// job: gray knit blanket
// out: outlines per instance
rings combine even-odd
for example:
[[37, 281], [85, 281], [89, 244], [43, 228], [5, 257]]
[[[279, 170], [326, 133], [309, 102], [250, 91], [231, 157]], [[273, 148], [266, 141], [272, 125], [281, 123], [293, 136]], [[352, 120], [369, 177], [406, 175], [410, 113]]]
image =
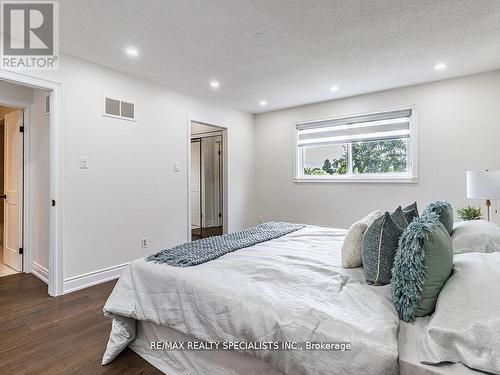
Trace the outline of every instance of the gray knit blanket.
[[208, 238], [186, 243], [161, 251], [146, 258], [147, 261], [179, 267], [185, 267], [197, 265], [210, 261], [228, 253], [260, 243], [281, 237], [292, 232], [302, 229], [306, 225], [281, 222], [269, 222], [236, 232]]

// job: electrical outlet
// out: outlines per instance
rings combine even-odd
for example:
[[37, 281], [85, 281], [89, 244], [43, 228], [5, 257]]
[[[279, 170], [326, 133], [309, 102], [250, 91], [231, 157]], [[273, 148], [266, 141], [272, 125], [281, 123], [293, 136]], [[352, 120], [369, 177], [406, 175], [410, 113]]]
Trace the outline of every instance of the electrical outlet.
[[149, 243], [149, 239], [147, 237], [143, 237], [141, 240], [141, 248], [147, 248]]

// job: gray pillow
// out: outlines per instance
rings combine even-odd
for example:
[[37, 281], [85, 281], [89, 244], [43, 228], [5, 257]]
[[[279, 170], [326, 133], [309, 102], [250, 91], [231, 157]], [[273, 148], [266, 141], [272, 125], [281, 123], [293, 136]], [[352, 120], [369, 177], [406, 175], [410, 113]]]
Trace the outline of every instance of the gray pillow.
[[391, 219], [401, 228], [404, 230], [408, 225], [409, 224], [407, 220], [401, 207], [400, 205], [391, 215]]
[[417, 207], [417, 203], [415, 200], [415, 202], [408, 206], [402, 209], [406, 219], [409, 225], [413, 220], [414, 219], [419, 217], [418, 209]]
[[387, 211], [384, 215], [374, 221], [367, 229], [363, 238], [363, 251], [362, 255], [363, 265], [365, 271], [366, 281], [370, 284], [379, 286], [389, 284], [391, 279], [391, 270], [393, 266], [395, 256], [398, 245], [399, 238], [403, 232], [403, 229], [393, 221], [390, 214]]
[[456, 223], [451, 236], [454, 252], [456, 254], [471, 252], [489, 253], [494, 252], [500, 252], [500, 227], [494, 223], [482, 220], [472, 220], [470, 221], [464, 221]]

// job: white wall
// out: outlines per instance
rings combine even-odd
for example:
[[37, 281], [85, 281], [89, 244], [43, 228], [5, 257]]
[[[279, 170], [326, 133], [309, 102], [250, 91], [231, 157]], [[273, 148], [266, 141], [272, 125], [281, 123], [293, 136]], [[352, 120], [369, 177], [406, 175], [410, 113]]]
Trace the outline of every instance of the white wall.
[[[192, 120], [228, 127], [228, 230], [233, 231], [255, 224], [254, 197], [254, 115], [223, 107], [210, 102], [187, 96], [169, 88], [69, 56], [61, 56], [59, 71], [32, 73], [38, 77], [63, 83], [65, 114], [65, 192], [64, 277], [67, 278], [121, 264], [185, 241], [187, 237], [187, 199], [189, 191], [187, 184], [188, 114]], [[136, 105], [136, 123], [101, 116], [103, 95], [132, 100]], [[79, 156], [88, 156], [88, 170], [79, 169]], [[149, 248], [141, 249], [139, 240], [143, 237], [149, 237]], [[174, 161], [180, 161], [182, 171], [174, 172]]]
[[[449, 199], [455, 206], [469, 203], [465, 198], [465, 171], [469, 169], [500, 168], [500, 148], [496, 146], [500, 133], [500, 71], [295, 108], [258, 115], [256, 119], [253, 115], [182, 94], [166, 87], [68, 56], [62, 56], [60, 70], [55, 72], [35, 72], [35, 76], [63, 83], [65, 114], [65, 193], [64, 276], [68, 278], [120, 264], [185, 241], [187, 234], [187, 199], [189, 192], [187, 184], [188, 115], [193, 120], [228, 127], [228, 230], [233, 231], [255, 224], [257, 216], [262, 216], [264, 220], [289, 220], [335, 226], [346, 227], [365, 213], [376, 208], [393, 209], [397, 205], [418, 200], [421, 206], [434, 199]], [[294, 121], [381, 110], [410, 103], [417, 108], [419, 135], [419, 181], [417, 185], [296, 183], [292, 182], [293, 163], [292, 126]], [[136, 103], [136, 123], [101, 116], [103, 94], [128, 99]], [[79, 170], [79, 157], [88, 156], [88, 170]], [[149, 237], [149, 249], [140, 249], [140, 237]], [[181, 162], [181, 172], [175, 172], [173, 166], [175, 160]]]
[[48, 270], [49, 248], [50, 212], [50, 201], [51, 197], [50, 188], [50, 116], [45, 113], [45, 99], [49, 92], [41, 90], [33, 89], [33, 107], [31, 127], [29, 131], [30, 139], [30, 162], [33, 173], [33, 190], [32, 194], [33, 204], [33, 263]]
[[0, 104], [7, 104], [21, 102], [26, 103], [32, 103], [33, 97], [33, 91], [31, 88], [20, 85], [13, 84], [4, 81], [0, 81]]
[[[256, 191], [257, 215], [266, 220], [287, 220], [317, 224], [326, 226], [347, 227], [353, 222], [372, 210], [379, 208], [390, 210], [417, 200], [421, 209], [429, 202], [436, 199], [448, 199], [455, 208], [467, 204], [483, 205], [484, 201], [467, 201], [465, 171], [476, 169], [500, 169], [500, 70], [477, 75], [315, 104], [256, 115], [256, 167], [257, 187]], [[332, 117], [383, 110], [402, 105], [414, 105], [417, 111], [419, 180], [417, 184], [323, 183], [292, 183], [294, 155], [292, 126], [295, 121]], [[493, 220], [500, 223], [500, 215], [493, 213]]]

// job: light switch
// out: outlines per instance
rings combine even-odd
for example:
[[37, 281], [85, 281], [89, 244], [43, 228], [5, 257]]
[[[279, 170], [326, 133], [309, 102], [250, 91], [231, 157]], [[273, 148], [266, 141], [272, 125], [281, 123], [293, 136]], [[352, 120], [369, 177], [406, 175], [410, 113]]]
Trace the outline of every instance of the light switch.
[[178, 172], [181, 170], [180, 165], [181, 164], [177, 161], [174, 161], [174, 169], [177, 173]]
[[81, 156], [80, 159], [80, 169], [88, 169], [88, 160], [87, 156]]

